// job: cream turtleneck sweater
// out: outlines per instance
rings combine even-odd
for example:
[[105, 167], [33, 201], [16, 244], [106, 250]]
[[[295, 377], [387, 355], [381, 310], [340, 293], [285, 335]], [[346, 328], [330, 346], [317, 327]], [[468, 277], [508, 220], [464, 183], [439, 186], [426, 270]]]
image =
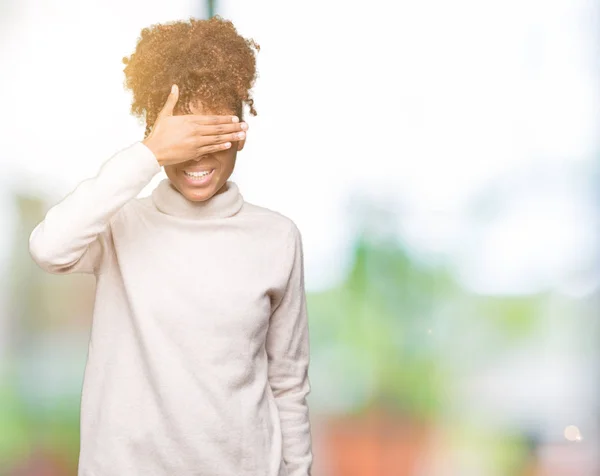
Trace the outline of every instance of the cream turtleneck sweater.
[[96, 298], [81, 400], [79, 476], [307, 476], [311, 474], [312, 458], [311, 430], [306, 397], [311, 390], [308, 377], [309, 341], [301, 234], [293, 221], [280, 213], [245, 202], [235, 182], [228, 180], [225, 191], [203, 202], [190, 202], [164, 178], [148, 197], [135, 198], [161, 168], [151, 150], [138, 141], [106, 160], [96, 177], [85, 180], [60, 202], [52, 207], [30, 235], [29, 248], [33, 260], [49, 273], [93, 273], [96, 277]]

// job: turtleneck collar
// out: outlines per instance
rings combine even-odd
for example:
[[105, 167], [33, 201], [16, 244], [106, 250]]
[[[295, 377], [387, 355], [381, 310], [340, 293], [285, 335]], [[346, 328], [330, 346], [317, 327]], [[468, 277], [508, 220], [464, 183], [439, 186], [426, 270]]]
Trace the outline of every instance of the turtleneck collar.
[[225, 183], [221, 192], [204, 201], [194, 202], [187, 199], [172, 185], [169, 179], [163, 179], [152, 192], [152, 199], [157, 209], [166, 214], [174, 216], [196, 219], [215, 218], [221, 218], [230, 217], [238, 213], [243, 205], [244, 200], [236, 183], [230, 180]]

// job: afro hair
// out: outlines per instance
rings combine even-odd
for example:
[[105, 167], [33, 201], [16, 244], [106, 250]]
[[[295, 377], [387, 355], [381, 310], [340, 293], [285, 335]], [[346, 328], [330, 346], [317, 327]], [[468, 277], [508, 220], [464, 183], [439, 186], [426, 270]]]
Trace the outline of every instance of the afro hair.
[[173, 83], [179, 86], [179, 97], [175, 113], [191, 114], [189, 104], [200, 100], [204, 108], [212, 114], [234, 114], [243, 119], [244, 104], [248, 105], [252, 116], [257, 115], [250, 92], [257, 77], [256, 64], [256, 52], [260, 51], [260, 46], [252, 39], [246, 39], [239, 35], [232, 22], [217, 15], [209, 19], [193, 19], [156, 24], [142, 29], [135, 50], [130, 57], [123, 57], [125, 78], [124, 85], [134, 93], [130, 113], [140, 118], [146, 117], [145, 138], [149, 134], [170, 92]]

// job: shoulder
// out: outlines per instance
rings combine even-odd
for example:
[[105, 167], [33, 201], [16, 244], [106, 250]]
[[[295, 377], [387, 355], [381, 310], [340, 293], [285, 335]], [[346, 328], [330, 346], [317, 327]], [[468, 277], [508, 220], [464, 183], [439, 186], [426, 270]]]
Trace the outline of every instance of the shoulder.
[[147, 196], [145, 197], [137, 197], [132, 199], [125, 204], [113, 215], [109, 221], [110, 227], [114, 229], [120, 229], [126, 227], [128, 222], [130, 222], [133, 218], [138, 217], [148, 211], [151, 211], [151, 197]]
[[139, 207], [142, 209], [149, 210], [153, 210], [153, 206], [152, 197], [151, 195], [149, 195], [142, 197], [138, 197], [132, 200], [129, 204], [134, 207]]
[[244, 203], [241, 215], [255, 221], [264, 229], [283, 238], [295, 239], [300, 237], [300, 231], [294, 220], [281, 212], [262, 206], [247, 202]]

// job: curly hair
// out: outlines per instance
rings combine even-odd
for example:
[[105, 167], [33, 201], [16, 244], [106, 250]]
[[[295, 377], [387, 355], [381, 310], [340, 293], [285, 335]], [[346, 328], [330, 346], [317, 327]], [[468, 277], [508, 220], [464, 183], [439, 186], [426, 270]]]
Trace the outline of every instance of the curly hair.
[[246, 39], [239, 35], [232, 22], [217, 15], [209, 19], [196, 19], [192, 17], [187, 21], [174, 21], [143, 28], [134, 52], [128, 57], [123, 57], [125, 78], [124, 85], [134, 93], [130, 112], [141, 119], [145, 116], [146, 127], [145, 138], [149, 134], [170, 92], [173, 83], [179, 86], [179, 97], [175, 111], [191, 114], [188, 103], [200, 100], [206, 109], [213, 114], [230, 114], [232, 110], [242, 121], [244, 104], [248, 104], [250, 112], [253, 116], [257, 115], [250, 92], [257, 77], [256, 64], [256, 52], [260, 51], [260, 46], [252, 39]]

